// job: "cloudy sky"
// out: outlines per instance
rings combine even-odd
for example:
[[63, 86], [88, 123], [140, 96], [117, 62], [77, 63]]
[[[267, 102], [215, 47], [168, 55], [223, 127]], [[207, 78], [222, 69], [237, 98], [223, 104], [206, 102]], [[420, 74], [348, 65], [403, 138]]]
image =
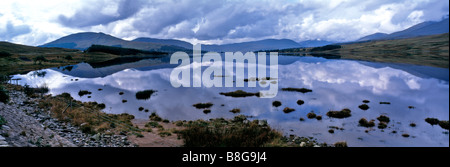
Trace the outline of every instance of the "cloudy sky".
[[294, 40], [298, 42], [308, 40], [349, 41], [378, 32], [389, 33], [401, 30], [424, 21], [438, 21], [449, 15], [449, 2], [445, 0], [314, 0], [63, 0], [0, 0], [0, 40], [29, 45], [40, 45], [70, 34], [80, 32], [101, 32], [129, 40], [139, 37], [170, 38], [185, 40], [194, 43], [222, 44], [271, 38], [285, 38]]

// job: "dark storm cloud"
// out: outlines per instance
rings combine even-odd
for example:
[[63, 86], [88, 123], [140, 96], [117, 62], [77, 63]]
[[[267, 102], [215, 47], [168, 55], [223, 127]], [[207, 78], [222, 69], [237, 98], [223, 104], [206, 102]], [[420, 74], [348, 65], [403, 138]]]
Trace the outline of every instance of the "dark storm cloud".
[[99, 25], [104, 25], [118, 20], [122, 20], [130, 17], [137, 13], [142, 8], [143, 4], [143, 0], [121, 0], [118, 5], [117, 14], [119, 15], [111, 15], [103, 14], [99, 11], [106, 5], [104, 3], [94, 4], [84, 4], [90, 6], [79, 10], [72, 17], [68, 17], [64, 15], [59, 15], [58, 19], [61, 24], [68, 27], [85, 27]]
[[[177, 25], [183, 22], [186, 22], [188, 27], [182, 27], [184, 28], [194, 28], [197, 21], [201, 21], [203, 17], [208, 15], [215, 10], [220, 9], [224, 5], [224, 1], [218, 1], [196, 0], [187, 0], [183, 1], [166, 1], [158, 3], [151, 3], [149, 7], [145, 10], [141, 12], [139, 16], [136, 17], [136, 21], [134, 21], [133, 25], [137, 30], [147, 32], [153, 34], [161, 33], [166, 29]], [[192, 37], [192, 33], [189, 33], [184, 35], [187, 36]], [[190, 29], [187, 30], [192, 32]], [[177, 30], [180, 31], [185, 31], [183, 30]]]

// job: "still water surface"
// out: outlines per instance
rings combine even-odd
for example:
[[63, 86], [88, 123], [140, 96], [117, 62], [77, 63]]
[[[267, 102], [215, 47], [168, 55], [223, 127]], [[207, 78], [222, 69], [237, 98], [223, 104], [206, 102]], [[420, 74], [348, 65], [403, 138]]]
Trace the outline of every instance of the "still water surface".
[[[333, 143], [339, 141], [346, 141], [351, 146], [449, 146], [449, 138], [448, 131], [438, 126], [431, 126], [423, 120], [430, 117], [442, 120], [449, 120], [449, 96], [448, 69], [399, 64], [376, 63], [346, 60], [332, 60], [314, 57], [279, 56], [278, 75], [278, 95], [272, 99], [267, 99], [255, 97], [235, 98], [223, 96], [218, 93], [240, 90], [251, 92], [257, 92], [264, 89], [259, 87], [253, 88], [246, 87], [242, 88], [175, 88], [171, 86], [169, 77], [173, 68], [177, 66], [168, 64], [168, 58], [158, 59], [147, 59], [125, 64], [106, 66], [93, 66], [85, 62], [68, 68], [54, 68], [38, 71], [46, 76], [39, 76], [34, 72], [24, 75], [16, 75], [15, 78], [22, 78], [20, 84], [36, 87], [47, 85], [50, 90], [50, 94], [56, 95], [66, 92], [70, 93], [76, 100], [104, 102], [107, 107], [104, 112], [117, 114], [122, 113], [129, 113], [140, 119], [147, 119], [151, 112], [157, 112], [161, 117], [171, 120], [191, 120], [217, 118], [221, 117], [232, 118], [237, 115], [228, 111], [238, 107], [242, 114], [251, 116], [255, 119], [264, 119], [274, 128], [279, 129], [287, 135], [292, 134], [317, 138], [321, 142]], [[391, 120], [386, 129], [381, 130], [376, 127], [370, 129], [358, 126], [359, 119], [363, 118], [376, 120], [379, 115], [387, 115]], [[352, 116], [344, 119], [329, 118], [325, 114], [331, 110], [340, 110], [348, 107], [352, 112]], [[158, 91], [148, 100], [137, 100], [135, 96], [136, 92], [150, 89]], [[193, 104], [210, 102], [214, 104], [211, 108], [212, 112], [208, 114], [192, 106]], [[311, 93], [286, 92], [280, 89], [288, 87], [313, 89]], [[310, 112], [323, 116], [323, 120], [309, 119], [305, 116]], [[78, 96], [79, 90], [88, 90], [92, 93], [91, 98]], [[369, 109], [365, 111], [358, 108], [365, 100], [369, 100]], [[297, 110], [287, 114], [282, 111], [286, 106]], [[276, 107], [271, 106], [274, 100], [283, 102], [281, 107]], [[328, 133], [331, 125], [344, 130], [335, 130], [333, 134]], [[300, 99], [306, 103], [300, 106], [296, 103]], [[150, 112], [139, 111], [138, 107], [143, 107]], [[409, 139], [401, 136], [405, 133], [410, 134]], [[415, 123], [417, 127], [409, 127], [410, 123]], [[390, 105], [378, 103], [390, 101]], [[234, 75], [224, 74], [228, 78]], [[268, 70], [271, 66], [263, 66]], [[124, 104], [121, 100], [128, 100]], [[303, 117], [305, 121], [298, 121]], [[415, 106], [414, 110], [408, 107]], [[123, 96], [118, 94], [124, 92]]]

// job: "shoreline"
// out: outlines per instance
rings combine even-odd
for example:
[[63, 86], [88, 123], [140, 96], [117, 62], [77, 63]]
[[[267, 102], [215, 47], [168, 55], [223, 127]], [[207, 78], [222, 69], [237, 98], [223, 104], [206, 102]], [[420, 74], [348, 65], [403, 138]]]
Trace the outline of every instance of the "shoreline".
[[[0, 116], [6, 120], [6, 124], [3, 124], [0, 129], [0, 147], [184, 147], [185, 144], [182, 131], [201, 124], [210, 124], [210, 126], [221, 126], [221, 128], [230, 128], [227, 126], [232, 126], [232, 128], [249, 128], [253, 130], [255, 122], [258, 127], [265, 129], [266, 126], [271, 131], [267, 124], [258, 125], [262, 122], [258, 120], [249, 121], [245, 116], [241, 115], [237, 116], [233, 119], [227, 120], [222, 118], [212, 119], [208, 121], [203, 120], [187, 121], [170, 121], [163, 119], [156, 115], [151, 116], [149, 120], [141, 119], [131, 119], [132, 126], [139, 131], [121, 131], [115, 134], [114, 129], [93, 133], [85, 133], [83, 129], [83, 124], [79, 126], [69, 122], [57, 119], [50, 109], [41, 108], [43, 97], [29, 97], [19, 90], [13, 89], [22, 89], [22, 86], [8, 85], [10, 100], [7, 104], [0, 102]], [[260, 146], [263, 147], [327, 147], [334, 146], [324, 143], [318, 143], [315, 139], [311, 139], [307, 137], [289, 136], [283, 136], [277, 129], [270, 133], [280, 133], [280, 138], [268, 138], [270, 142]], [[239, 133], [234, 134], [229, 134], [243, 137]], [[212, 147], [204, 145], [199, 147]], [[224, 121], [226, 126], [222, 126]], [[192, 135], [197, 136], [200, 134], [193, 134]], [[259, 130], [254, 131], [259, 133]], [[121, 114], [115, 116], [121, 116]]]

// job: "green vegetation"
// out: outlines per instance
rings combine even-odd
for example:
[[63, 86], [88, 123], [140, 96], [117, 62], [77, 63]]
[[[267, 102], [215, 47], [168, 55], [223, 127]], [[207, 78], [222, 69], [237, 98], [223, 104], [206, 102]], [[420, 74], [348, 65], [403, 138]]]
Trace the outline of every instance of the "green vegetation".
[[337, 142], [333, 145], [336, 147], [348, 147], [347, 142], [343, 141], [341, 142]]
[[379, 104], [383, 104], [390, 105], [392, 103], [388, 102], [379, 102]]
[[347, 118], [351, 116], [351, 110], [347, 108], [344, 109], [340, 111], [331, 111], [327, 112], [326, 116], [327, 115], [329, 117], [341, 119], [343, 118]]
[[73, 60], [73, 57], [71, 55], [67, 55], [63, 58], [70, 61], [71, 60]]
[[434, 126], [434, 125], [438, 125], [439, 124], [439, 120], [435, 118], [426, 118], [425, 121], [430, 124]]
[[321, 119], [322, 121], [322, 116], [320, 115], [315, 117], [317, 118], [316, 119], [320, 121]]
[[283, 104], [279, 101], [275, 101], [271, 104], [275, 107], [278, 107], [282, 105]]
[[280, 90], [284, 91], [297, 92], [305, 93], [312, 92], [312, 90], [305, 88], [283, 88]]
[[42, 86], [37, 88], [33, 88], [28, 85], [25, 85], [23, 88], [23, 92], [29, 97], [36, 97], [38, 96], [37, 93], [41, 95], [40, 96], [41, 98], [44, 94], [49, 92], [49, 88], [45, 85]]
[[360, 126], [368, 128], [373, 127], [375, 126], [375, 122], [376, 121], [372, 120], [370, 122], [365, 118], [361, 118], [359, 121], [359, 126]]
[[154, 112], [152, 113], [151, 114], [149, 117], [150, 120], [159, 122], [162, 121], [162, 118]]
[[[4, 55], [0, 57], [0, 75], [11, 75], [27, 73], [27, 72], [54, 67], [60, 67], [77, 64], [83, 62], [89, 63], [102, 62], [113, 59], [120, 56], [110, 54], [102, 53], [84, 53], [78, 50], [73, 49], [53, 48], [48, 48], [34, 47], [22, 45], [14, 44], [6, 42], [0, 42], [0, 54]], [[70, 56], [73, 59], [69, 59]]]
[[158, 91], [154, 90], [144, 90], [146, 91], [141, 91], [137, 92], [135, 96], [136, 96], [136, 99], [141, 100], [147, 100], [151, 98], [149, 97], [153, 96], [151, 95]]
[[405, 39], [372, 41], [356, 43], [339, 44], [342, 47], [335, 46], [335, 48], [329, 46], [314, 48], [304, 48], [284, 49], [279, 51], [279, 53], [283, 53], [299, 55], [319, 54], [336, 55], [343, 59], [362, 60], [374, 62], [404, 63], [429, 66], [445, 68], [449, 68], [449, 33], [445, 33], [445, 34], [426, 36]]
[[246, 92], [242, 90], [236, 90], [238, 91], [223, 93], [225, 92], [221, 92], [220, 95], [235, 97], [249, 97], [254, 96], [258, 97], [260, 96], [259, 92], [257, 93], [252, 93]]
[[205, 114], [208, 114], [212, 112], [210, 109], [207, 109], [203, 110], [204, 115]]
[[444, 129], [449, 130], [449, 121], [439, 121], [439, 126]]
[[307, 118], [311, 119], [315, 119], [317, 116], [315, 113], [311, 112], [307, 114]]
[[155, 55], [164, 55], [168, 54], [164, 52], [148, 51], [138, 50], [139, 49], [125, 48], [117, 47], [98, 45], [93, 45], [87, 49], [86, 52], [89, 53], [95, 52], [99, 52], [117, 55], [136, 55], [140, 54]]
[[377, 120], [381, 122], [389, 123], [390, 122], [390, 118], [388, 116], [384, 115], [380, 115], [381, 116], [377, 117]]
[[93, 93], [86, 90], [80, 90], [78, 93], [79, 96], [81, 97], [85, 95], [89, 95]]
[[207, 103], [198, 103], [193, 105], [195, 108], [200, 109], [206, 109], [212, 107], [213, 105], [213, 104], [209, 102]]
[[235, 109], [230, 110], [230, 112], [236, 114], [241, 112], [242, 111], [238, 108], [233, 108]]
[[48, 60], [43, 56], [38, 56], [34, 58], [33, 59], [35, 65], [38, 61], [40, 66], [42, 63], [43, 62], [47, 62]]
[[311, 51], [312, 52], [316, 52], [327, 51], [331, 50], [340, 49], [343, 47], [339, 45], [327, 45], [325, 46], [312, 48]]
[[11, 53], [3, 51], [0, 51], [0, 58], [5, 58], [10, 57], [13, 55]]
[[303, 105], [305, 102], [302, 100], [298, 100], [297, 103], [299, 105]]
[[[62, 94], [54, 97], [46, 96], [39, 101], [39, 107], [47, 111], [50, 111], [52, 117], [64, 122], [68, 122], [74, 125], [79, 127], [85, 133], [95, 134], [96, 133], [102, 133], [107, 131], [118, 134], [123, 131], [129, 131], [132, 126], [131, 120], [134, 119], [134, 115], [124, 114], [107, 114], [101, 111], [101, 106], [95, 102], [85, 102], [75, 101], [67, 92]], [[123, 126], [115, 126], [110, 122], [120, 122]], [[72, 101], [72, 105], [73, 106], [69, 107], [67, 101]], [[124, 126], [126, 125], [129, 127]]]
[[380, 122], [378, 125], [379, 130], [380, 129], [384, 129], [387, 128], [387, 123], [385, 122]]
[[286, 106], [283, 110], [284, 113], [290, 113], [294, 111], [295, 111], [295, 109], [287, 107]]
[[158, 128], [162, 128], [162, 124], [161, 126], [158, 122], [152, 121], [149, 122], [144, 125], [145, 127]]
[[3, 116], [0, 115], [0, 130], [4, 124], [5, 126], [7, 122], [3, 117]]
[[361, 104], [363, 105], [357, 106], [362, 110], [368, 110], [369, 108], [370, 107], [366, 104]]
[[199, 121], [191, 121], [184, 125], [186, 129], [179, 131], [184, 141], [186, 147], [250, 147], [273, 146], [279, 146], [282, 140], [282, 134], [274, 130], [267, 126], [261, 126], [258, 124], [259, 120], [247, 121], [245, 116], [236, 116], [234, 120], [216, 119], [212, 119], [209, 121], [197, 120]]
[[364, 100], [361, 102], [368, 104], [366, 103], [370, 103], [370, 101], [368, 100]]
[[4, 103], [8, 103], [10, 98], [7, 90], [1, 85], [0, 86], [0, 102]]

